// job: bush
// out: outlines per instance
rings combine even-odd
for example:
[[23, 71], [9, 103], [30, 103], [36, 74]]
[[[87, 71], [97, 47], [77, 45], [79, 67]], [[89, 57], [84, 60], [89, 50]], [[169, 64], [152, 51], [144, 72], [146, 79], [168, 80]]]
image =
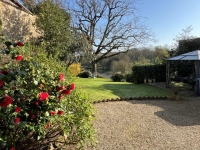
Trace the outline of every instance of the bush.
[[105, 78], [101, 75], [97, 74], [96, 77], [99, 78]]
[[80, 73], [79, 72], [78, 77], [84, 78], [87, 78], [92, 77], [92, 73], [89, 71], [85, 71]]
[[126, 74], [125, 77], [126, 81], [129, 82], [134, 82], [134, 79], [133, 74]]
[[69, 67], [69, 69], [73, 76], [77, 76], [81, 71], [81, 64], [79, 63], [75, 63], [77, 64], [71, 64]]
[[[75, 90], [75, 85], [65, 78], [65, 74], [54, 68], [54, 70], [51, 69], [53, 66], [50, 60], [49, 61], [43, 56], [36, 58], [26, 58], [22, 55], [25, 51], [26, 47], [23, 46], [23, 43], [19, 42], [17, 43], [11, 43], [12, 49], [7, 46], [7, 50], [11, 55], [13, 60], [7, 65], [1, 68], [0, 69], [0, 149], [19, 149], [21, 150], [42, 149], [46, 148], [51, 143], [60, 148], [64, 147], [64, 145], [74, 144], [79, 147], [83, 146], [84, 142], [88, 140], [91, 141], [93, 133], [92, 117], [93, 113], [93, 107], [90, 100], [83, 94]], [[44, 57], [43, 61], [47, 63], [41, 63], [39, 60]]]
[[112, 81], [116, 82], [120, 82], [123, 78], [124, 80], [124, 76], [121, 74], [117, 73], [111, 76]]

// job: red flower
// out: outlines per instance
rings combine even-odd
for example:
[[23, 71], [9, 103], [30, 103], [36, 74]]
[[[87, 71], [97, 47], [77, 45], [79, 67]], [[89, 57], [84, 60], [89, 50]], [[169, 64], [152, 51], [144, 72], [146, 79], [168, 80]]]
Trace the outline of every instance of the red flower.
[[18, 117], [14, 119], [15, 124], [18, 124], [20, 122], [20, 118]]
[[57, 86], [56, 89], [58, 91], [62, 90], [64, 88], [61, 86]]
[[15, 59], [16, 61], [20, 61], [24, 58], [23, 57], [22, 55], [18, 55]]
[[29, 114], [30, 118], [33, 114], [32, 111], [30, 111]]
[[75, 88], [75, 84], [73, 82], [71, 85], [71, 88], [69, 89], [74, 90]]
[[49, 121], [46, 126], [46, 128], [49, 128], [51, 123]]
[[64, 74], [62, 72], [59, 77], [60, 82], [61, 81], [64, 80]]
[[49, 97], [48, 93], [44, 92], [41, 92], [39, 96], [40, 101], [44, 101]]
[[63, 90], [61, 93], [61, 94], [68, 95], [70, 94], [70, 90]]
[[41, 90], [44, 86], [45, 85], [40, 85], [39, 89], [40, 88]]
[[5, 98], [0, 104], [1, 107], [5, 107], [12, 103], [12, 98], [11, 97], [6, 95]]
[[19, 113], [21, 111], [21, 107], [16, 107], [15, 112]]
[[62, 115], [64, 112], [60, 110], [56, 113], [59, 115]]
[[34, 119], [35, 117], [35, 115], [31, 115], [31, 118]]
[[11, 148], [9, 149], [11, 150], [15, 150], [15, 148], [13, 147]]
[[62, 98], [62, 96], [60, 94], [58, 98], [60, 101]]
[[5, 73], [1, 70], [0, 69], [0, 74], [4, 74]]
[[36, 100], [35, 105], [38, 106], [39, 104], [38, 100], [37, 102]]
[[55, 115], [57, 113], [55, 111], [51, 111], [50, 114]]
[[0, 88], [3, 87], [4, 83], [4, 81], [0, 81]]
[[21, 47], [21, 46], [25, 45], [21, 42], [18, 42], [17, 45]]

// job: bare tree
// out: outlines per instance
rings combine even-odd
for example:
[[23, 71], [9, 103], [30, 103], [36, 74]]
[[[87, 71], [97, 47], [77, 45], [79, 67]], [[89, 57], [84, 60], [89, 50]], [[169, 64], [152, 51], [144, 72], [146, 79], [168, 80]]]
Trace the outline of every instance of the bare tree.
[[145, 42], [152, 37], [150, 32], [147, 28], [141, 21], [142, 17], [138, 16], [138, 11], [136, 8], [137, 0], [123, 0], [125, 1], [119, 0], [76, 0], [75, 3], [69, 1], [70, 7], [74, 16], [73, 17], [74, 25], [86, 36], [91, 46], [90, 53], [90, 57], [92, 65], [92, 69], [93, 77], [97, 74], [97, 63], [101, 60], [106, 58], [111, 57], [120, 53], [124, 53], [133, 48], [140, 43]]

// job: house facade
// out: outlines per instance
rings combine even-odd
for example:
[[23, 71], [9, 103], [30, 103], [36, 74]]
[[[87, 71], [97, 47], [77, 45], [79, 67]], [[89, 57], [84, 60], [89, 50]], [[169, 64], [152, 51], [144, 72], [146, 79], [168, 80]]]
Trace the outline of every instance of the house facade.
[[32, 24], [34, 24], [36, 17], [27, 9], [16, 0], [0, 0], [0, 17], [2, 21], [2, 31], [6, 38], [10, 39], [11, 40], [19, 40], [24, 41], [28, 40], [32, 38], [37, 38], [39, 35], [40, 34], [36, 32], [36, 27]]

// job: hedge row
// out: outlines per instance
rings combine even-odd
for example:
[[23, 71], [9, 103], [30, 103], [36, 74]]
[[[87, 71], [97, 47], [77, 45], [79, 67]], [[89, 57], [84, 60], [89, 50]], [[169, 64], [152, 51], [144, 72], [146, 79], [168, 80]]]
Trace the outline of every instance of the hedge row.
[[166, 80], [166, 65], [164, 64], [160, 65], [156, 65], [140, 66], [134, 66], [132, 69], [134, 81], [134, 83], [143, 83], [145, 78], [147, 79], [154, 78], [155, 78], [156, 82], [165, 82]]

